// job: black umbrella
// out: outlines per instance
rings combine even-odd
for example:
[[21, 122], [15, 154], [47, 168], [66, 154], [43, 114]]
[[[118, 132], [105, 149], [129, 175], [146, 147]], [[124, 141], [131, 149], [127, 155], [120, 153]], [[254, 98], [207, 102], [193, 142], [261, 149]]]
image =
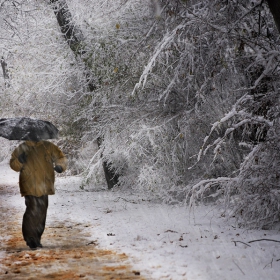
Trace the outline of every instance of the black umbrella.
[[51, 123], [47, 121], [40, 120], [23, 117], [17, 118], [4, 118], [0, 119], [0, 136], [10, 140], [26, 140], [37, 141], [45, 139], [53, 139], [58, 137], [58, 129]]

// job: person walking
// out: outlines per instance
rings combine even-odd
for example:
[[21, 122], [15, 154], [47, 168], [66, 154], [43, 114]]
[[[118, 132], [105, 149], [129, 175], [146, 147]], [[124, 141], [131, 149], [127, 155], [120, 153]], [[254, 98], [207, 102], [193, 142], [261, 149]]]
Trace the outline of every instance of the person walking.
[[41, 237], [44, 232], [48, 205], [48, 195], [52, 195], [55, 194], [54, 184], [55, 178], [54, 171], [60, 173], [66, 170], [67, 166], [67, 159], [61, 150], [54, 144], [48, 141], [43, 140], [41, 141], [26, 141], [18, 146], [12, 153], [10, 161], [10, 166], [14, 171], [19, 172], [19, 185], [21, 195], [25, 197], [26, 210], [23, 216], [22, 227], [22, 233], [27, 245], [33, 250], [39, 247], [42, 247], [41, 241]]

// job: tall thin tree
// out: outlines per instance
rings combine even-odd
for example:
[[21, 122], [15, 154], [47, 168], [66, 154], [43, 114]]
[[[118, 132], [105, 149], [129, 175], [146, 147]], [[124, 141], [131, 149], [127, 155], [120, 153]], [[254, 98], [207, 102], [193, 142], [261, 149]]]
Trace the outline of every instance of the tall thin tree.
[[[87, 63], [87, 52], [85, 48], [83, 32], [81, 30], [78, 26], [76, 26], [73, 20], [72, 15], [67, 4], [65, 0], [49, 0], [56, 17], [62, 33], [71, 50], [73, 51], [79, 63], [83, 63], [88, 88], [90, 92], [93, 92], [96, 88], [95, 80], [90, 71], [90, 67]], [[108, 187], [110, 189], [118, 183], [118, 174], [112, 170], [110, 163], [103, 159], [103, 168]], [[102, 140], [100, 137], [97, 140], [99, 148], [101, 146]]]

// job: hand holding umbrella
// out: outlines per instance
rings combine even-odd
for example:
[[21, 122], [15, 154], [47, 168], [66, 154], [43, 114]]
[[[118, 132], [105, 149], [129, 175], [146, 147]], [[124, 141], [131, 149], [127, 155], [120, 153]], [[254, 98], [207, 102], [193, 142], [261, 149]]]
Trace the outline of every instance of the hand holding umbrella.
[[63, 172], [63, 168], [59, 165], [56, 165], [54, 168], [54, 170], [58, 173], [62, 173]]

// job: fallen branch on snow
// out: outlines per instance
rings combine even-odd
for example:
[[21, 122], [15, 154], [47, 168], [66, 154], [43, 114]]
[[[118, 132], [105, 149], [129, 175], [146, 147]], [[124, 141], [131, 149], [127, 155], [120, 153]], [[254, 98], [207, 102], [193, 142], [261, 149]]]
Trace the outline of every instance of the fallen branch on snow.
[[264, 269], [268, 266], [270, 265], [272, 269], [273, 258], [272, 257], [272, 261], [266, 265], [263, 269]]
[[130, 201], [124, 198], [120, 197], [117, 198], [113, 201], [116, 202], [117, 202], [121, 199], [125, 201], [125, 202], [134, 203], [132, 204], [136, 204], [138, 203], [134, 201]]
[[241, 268], [239, 266], [234, 260], [232, 260], [233, 262], [241, 272], [244, 276], [245, 274]]
[[238, 242], [246, 245], [250, 247], [252, 247], [250, 245], [244, 242], [240, 241], [231, 241], [235, 243], [235, 247], [237, 242]]
[[259, 240], [254, 240], [247, 242], [250, 243], [261, 241], [266, 241], [279, 242], [280, 244], [280, 241], [279, 240], [267, 239], [257, 239]]
[[96, 245], [94, 246], [98, 245], [98, 244], [97, 240], [93, 240], [95, 241], [91, 241], [85, 245], [88, 245], [86, 246], [91, 245]]

